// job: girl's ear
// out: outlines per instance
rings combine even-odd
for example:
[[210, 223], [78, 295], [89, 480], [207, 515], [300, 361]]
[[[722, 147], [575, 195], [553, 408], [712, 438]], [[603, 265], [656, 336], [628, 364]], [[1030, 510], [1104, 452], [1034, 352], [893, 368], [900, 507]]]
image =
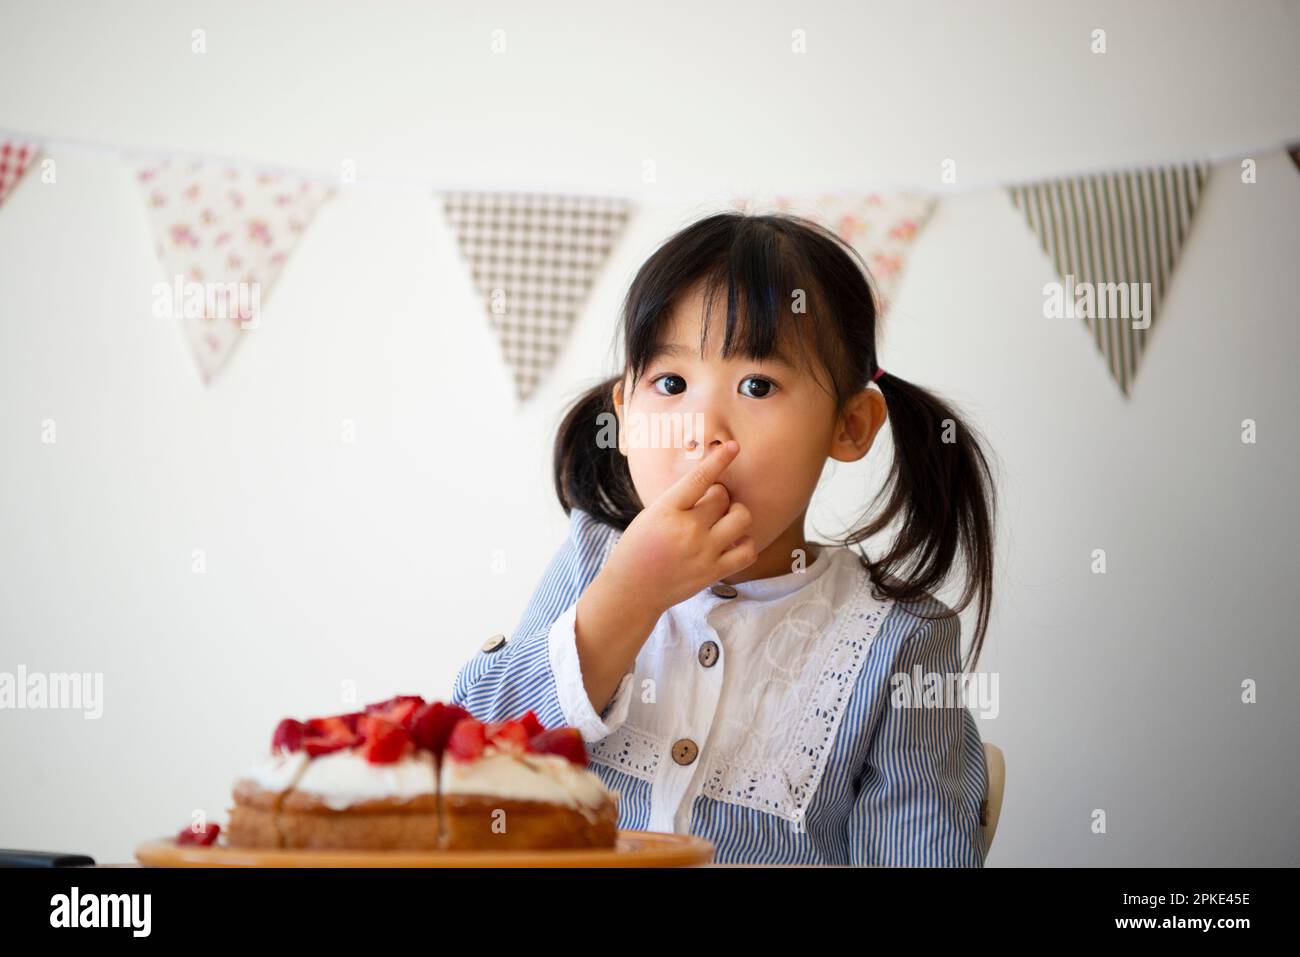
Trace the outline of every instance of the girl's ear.
[[619, 451], [626, 457], [628, 453], [624, 440], [623, 415], [623, 379], [621, 378], [615, 382], [611, 392], [612, 401], [617, 420], [617, 427]]
[[887, 408], [883, 394], [876, 389], [865, 388], [850, 398], [837, 422], [828, 456], [838, 461], [849, 462], [860, 460], [869, 451], [879, 430], [887, 418]]

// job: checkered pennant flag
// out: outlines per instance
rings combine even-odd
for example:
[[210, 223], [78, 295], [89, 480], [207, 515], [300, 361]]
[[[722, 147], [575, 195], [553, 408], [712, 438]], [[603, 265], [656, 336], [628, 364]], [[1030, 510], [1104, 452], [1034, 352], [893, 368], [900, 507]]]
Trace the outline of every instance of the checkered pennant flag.
[[22, 177], [35, 159], [39, 151], [37, 143], [0, 135], [0, 204]]
[[[1209, 164], [1197, 163], [1069, 178], [1007, 188], [1013, 203], [1023, 212], [1065, 284], [1067, 309], [1077, 312], [1075, 291], [1094, 292], [1092, 309], [1082, 309], [1084, 322], [1124, 397], [1128, 398], [1163, 299], [1192, 225], [1208, 176]], [[1134, 294], [1141, 294], [1141, 317], [1133, 310]]]
[[626, 226], [632, 209], [629, 200], [565, 195], [502, 193], [441, 193], [444, 211], [487, 310], [488, 318], [513, 377], [517, 400], [528, 400], [556, 360], [595, 279]]

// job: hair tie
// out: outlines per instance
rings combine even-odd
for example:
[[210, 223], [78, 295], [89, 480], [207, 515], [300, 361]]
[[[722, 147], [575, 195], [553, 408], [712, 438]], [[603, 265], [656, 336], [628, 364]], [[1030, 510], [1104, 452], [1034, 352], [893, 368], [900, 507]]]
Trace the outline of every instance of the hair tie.
[[877, 371], [872, 375], [872, 381], [875, 381], [886, 372], [883, 368], [878, 367]]

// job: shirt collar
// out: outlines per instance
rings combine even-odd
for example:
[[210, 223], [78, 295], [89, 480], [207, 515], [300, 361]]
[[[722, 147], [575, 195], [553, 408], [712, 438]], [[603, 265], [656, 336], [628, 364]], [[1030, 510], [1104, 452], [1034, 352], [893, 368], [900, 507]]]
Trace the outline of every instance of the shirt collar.
[[712, 588], [720, 582], [711, 583], [683, 602], [679, 611], [689, 617], [700, 616], [706, 617], [719, 607], [732, 606], [743, 601], [774, 602], [812, 584], [829, 570], [837, 552], [847, 550], [823, 545], [814, 561], [801, 572], [795, 571], [779, 576], [742, 582], [733, 586], [737, 593], [735, 597], [727, 598], [714, 594]]
[[[783, 575], [740, 582], [733, 586], [737, 591], [737, 599], [743, 599], [763, 601], [779, 599], [787, 596], [800, 589], [809, 585], [824, 574], [830, 566], [834, 549], [830, 546], [819, 545], [819, 552], [814, 560], [802, 570], [793, 571]], [[704, 593], [712, 594], [707, 586]]]
[[[819, 552], [813, 562], [802, 570], [763, 579], [756, 579], [736, 584], [737, 596], [731, 599], [723, 598], [712, 593], [711, 588], [716, 582], [703, 588], [684, 602], [691, 605], [700, 604], [705, 606], [706, 613], [718, 605], [743, 599], [761, 601], [770, 601], [785, 597], [812, 583], [825, 574], [831, 565], [836, 552], [847, 551], [843, 546], [818, 545]], [[621, 530], [608, 540], [605, 549], [605, 557], [622, 536]]]

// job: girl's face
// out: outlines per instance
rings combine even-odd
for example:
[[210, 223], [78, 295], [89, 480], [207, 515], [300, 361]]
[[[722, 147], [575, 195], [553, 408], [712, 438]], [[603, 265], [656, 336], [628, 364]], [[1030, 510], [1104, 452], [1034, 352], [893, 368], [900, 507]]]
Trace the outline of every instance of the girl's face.
[[[710, 326], [706, 355], [699, 354], [704, 297], [699, 287], [678, 301], [659, 349], [632, 391], [630, 373], [613, 392], [619, 419], [620, 448], [627, 457], [632, 480], [643, 505], [648, 505], [718, 445], [735, 438], [741, 451], [719, 478], [733, 500], [746, 504], [753, 516], [751, 535], [760, 556], [769, 545], [794, 533], [802, 544], [803, 517], [828, 457], [861, 458], [876, 430], [872, 428], [865, 444], [854, 442], [854, 455], [843, 454], [844, 420], [836, 416], [832, 395], [792, 356], [759, 361], [738, 355], [720, 356], [726, 313]], [[777, 574], [793, 560], [789, 554], [770, 557], [781, 561], [771, 573]]]

